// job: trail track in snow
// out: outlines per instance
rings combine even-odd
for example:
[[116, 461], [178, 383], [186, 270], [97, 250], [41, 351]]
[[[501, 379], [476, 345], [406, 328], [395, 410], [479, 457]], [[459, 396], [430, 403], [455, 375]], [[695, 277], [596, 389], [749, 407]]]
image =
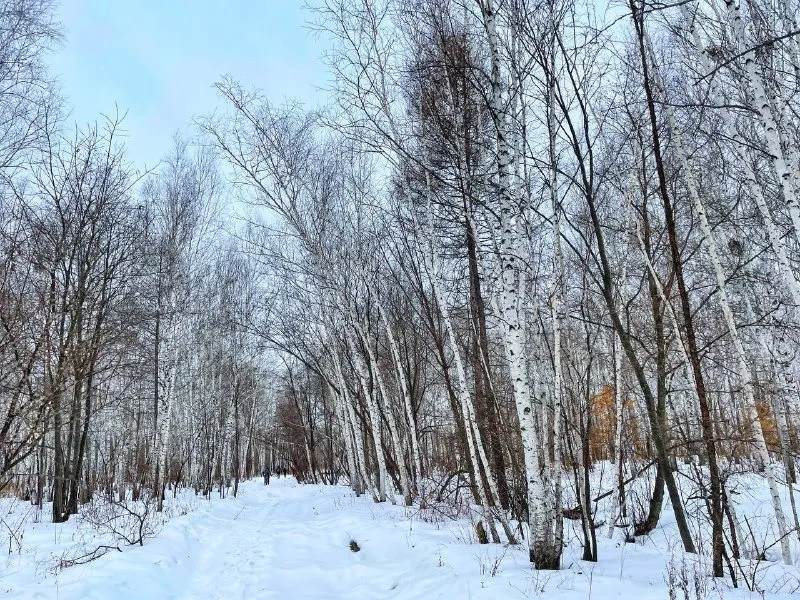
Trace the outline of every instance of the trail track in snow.
[[[195, 600], [281, 599], [302, 600], [448, 598], [473, 597], [468, 589], [476, 583], [454, 581], [455, 569], [445, 558], [454, 541], [453, 530], [422, 524], [432, 529], [420, 543], [414, 531], [420, 524], [407, 521], [402, 508], [374, 504], [366, 498], [355, 498], [348, 488], [297, 484], [293, 478], [272, 478], [269, 487], [255, 480], [241, 484], [239, 497], [201, 503], [201, 509], [170, 521], [156, 537], [146, 540], [144, 547], [127, 547], [123, 553], [112, 552], [90, 563], [65, 569], [19, 597], [66, 600], [119, 600], [134, 599]], [[476, 570], [478, 546], [472, 546], [471, 570]], [[354, 554], [349, 548], [350, 539], [356, 539], [362, 550]], [[454, 582], [465, 592], [453, 595]]]
[[273, 478], [270, 485], [260, 490], [250, 489], [247, 502], [234, 515], [232, 510], [210, 515], [204, 525], [193, 532], [193, 560], [187, 571], [186, 589], [177, 597], [187, 600], [202, 598], [226, 600], [258, 598], [270, 599], [307, 598], [322, 599], [388, 597], [395, 586], [387, 575], [385, 562], [368, 568], [348, 548], [350, 536], [346, 530], [364, 531], [356, 520], [351, 520], [330, 501], [329, 494], [304, 486], [298, 486], [291, 480]]
[[[199, 598], [220, 599], [325, 599], [437, 597], [435, 587], [429, 579], [415, 577], [416, 565], [423, 557], [413, 555], [413, 544], [399, 522], [389, 528], [370, 521], [368, 503], [366, 514], [353, 514], [343, 507], [354, 504], [350, 490], [297, 485], [293, 479], [272, 479], [269, 486], [249, 490], [247, 503], [231, 516], [232, 510], [220, 515], [211, 515], [203, 529], [195, 530], [196, 550], [186, 591], [177, 597], [183, 600]], [[350, 539], [356, 539], [364, 549], [354, 554], [349, 548]]]

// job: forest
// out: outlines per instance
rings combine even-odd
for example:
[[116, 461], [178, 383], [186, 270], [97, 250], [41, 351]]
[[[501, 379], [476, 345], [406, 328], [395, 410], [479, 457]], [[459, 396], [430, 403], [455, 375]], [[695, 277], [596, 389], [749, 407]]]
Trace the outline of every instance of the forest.
[[[329, 75], [324, 106], [272, 102], [248, 82], [222, 76], [215, 84], [223, 110], [197, 117], [153, 170], [130, 162], [125, 149], [124, 107], [76, 128], [46, 59], [63, 37], [51, 0], [0, 0], [0, 494], [31, 502], [47, 521], [66, 523], [92, 502], [139, 503], [157, 512], [179, 490], [236, 497], [241, 482], [283, 468], [305, 484], [346, 485], [367, 498], [467, 517], [480, 543], [523, 545], [533, 570], [558, 570], [571, 536], [587, 562], [597, 561], [602, 538], [632, 542], [674, 522], [678, 550], [709, 557], [712, 577], [747, 581], [743, 560], [768, 560], [794, 566], [800, 552], [800, 523], [795, 495], [800, 445], [800, 7], [796, 0], [311, 0], [308, 30], [320, 40]], [[768, 490], [768, 525], [756, 534], [748, 513], [735, 505], [743, 475]]]

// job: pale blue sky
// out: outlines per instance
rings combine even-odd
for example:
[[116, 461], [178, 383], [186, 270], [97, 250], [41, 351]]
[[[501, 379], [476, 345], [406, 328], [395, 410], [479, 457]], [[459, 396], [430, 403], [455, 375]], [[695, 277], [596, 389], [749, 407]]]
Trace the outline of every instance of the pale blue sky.
[[219, 102], [212, 84], [228, 73], [246, 85], [259, 87], [276, 103], [292, 97], [312, 105], [320, 101], [323, 95], [316, 88], [324, 86], [327, 76], [321, 57], [325, 47], [303, 26], [310, 16], [302, 7], [303, 0], [60, 0], [58, 15], [66, 37], [64, 46], [53, 54], [51, 62], [53, 73], [60, 80], [75, 121], [81, 124], [95, 120], [100, 113], [114, 113], [115, 102], [128, 113], [125, 123], [129, 156], [139, 168], [155, 164], [168, 150], [173, 132], [178, 129], [187, 131], [194, 116], [212, 111]]

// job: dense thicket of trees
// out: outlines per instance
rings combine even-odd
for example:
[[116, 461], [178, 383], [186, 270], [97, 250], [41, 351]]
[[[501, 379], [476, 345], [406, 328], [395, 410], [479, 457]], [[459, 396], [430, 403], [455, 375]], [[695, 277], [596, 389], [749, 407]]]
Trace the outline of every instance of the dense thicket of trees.
[[[315, 25], [330, 44], [331, 102], [323, 111], [271, 104], [260, 92], [230, 79], [216, 85], [229, 111], [198, 121], [198, 142], [179, 139], [157, 172], [141, 176], [126, 161], [112, 122], [73, 133], [63, 126], [40, 60], [56, 34], [42, 0], [0, 2], [0, 36], [19, 60], [0, 63], [0, 200], [0, 419], [0, 485], [53, 502], [53, 520], [66, 520], [93, 492], [152, 494], [160, 507], [167, 488], [183, 485], [226, 491], [264, 466], [289, 466], [304, 481], [348, 484], [378, 501], [437, 502], [452, 482], [465, 482], [477, 528], [490, 541], [526, 542], [536, 569], [560, 568], [565, 517], [579, 519], [585, 560], [597, 560], [597, 524], [627, 540], [656, 528], [668, 497], [685, 551], [710, 553], [715, 577], [749, 551], [730, 500], [729, 476], [742, 469], [762, 472], [771, 492], [775, 542], [789, 564], [799, 516], [781, 489], [796, 482], [800, 281], [800, 61], [796, 1], [712, 0], [665, 5], [633, 0], [601, 7], [576, 0], [325, 0], [314, 4]], [[614, 473], [601, 490], [594, 474], [600, 462]], [[597, 515], [597, 498], [612, 496], [607, 515]], [[235, 197], [236, 218], [221, 209]]]
[[73, 130], [61, 119], [61, 102], [43, 66], [48, 49], [59, 41], [49, 0], [7, 0], [0, 3], [0, 353], [0, 490], [12, 489], [40, 505], [51, 500], [53, 521], [65, 521], [98, 490], [112, 496], [153, 497], [161, 508], [166, 488], [190, 484], [207, 494], [217, 485], [224, 494], [241, 479], [258, 473], [265, 459], [273, 407], [259, 341], [247, 329], [260, 302], [256, 296], [258, 274], [237, 245], [221, 234], [226, 198], [219, 163], [212, 150], [178, 137], [157, 172], [142, 174], [127, 161], [118, 133], [119, 119], [100, 118], [99, 124]]

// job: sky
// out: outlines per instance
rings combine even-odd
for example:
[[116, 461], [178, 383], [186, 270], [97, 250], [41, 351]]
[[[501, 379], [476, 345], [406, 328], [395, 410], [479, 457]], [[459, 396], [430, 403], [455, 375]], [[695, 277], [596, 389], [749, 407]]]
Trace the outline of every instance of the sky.
[[305, 25], [311, 17], [302, 0], [59, 0], [58, 17], [64, 30], [65, 42], [51, 57], [51, 67], [72, 110], [71, 118], [79, 125], [93, 122], [102, 114], [114, 114], [117, 106], [127, 114], [124, 124], [129, 159], [139, 168], [154, 166], [168, 151], [175, 131], [190, 132], [193, 117], [212, 112], [220, 104], [213, 83], [230, 74], [244, 85], [258, 87], [273, 101], [297, 100], [312, 106], [322, 101], [327, 75], [321, 57], [325, 47]]

